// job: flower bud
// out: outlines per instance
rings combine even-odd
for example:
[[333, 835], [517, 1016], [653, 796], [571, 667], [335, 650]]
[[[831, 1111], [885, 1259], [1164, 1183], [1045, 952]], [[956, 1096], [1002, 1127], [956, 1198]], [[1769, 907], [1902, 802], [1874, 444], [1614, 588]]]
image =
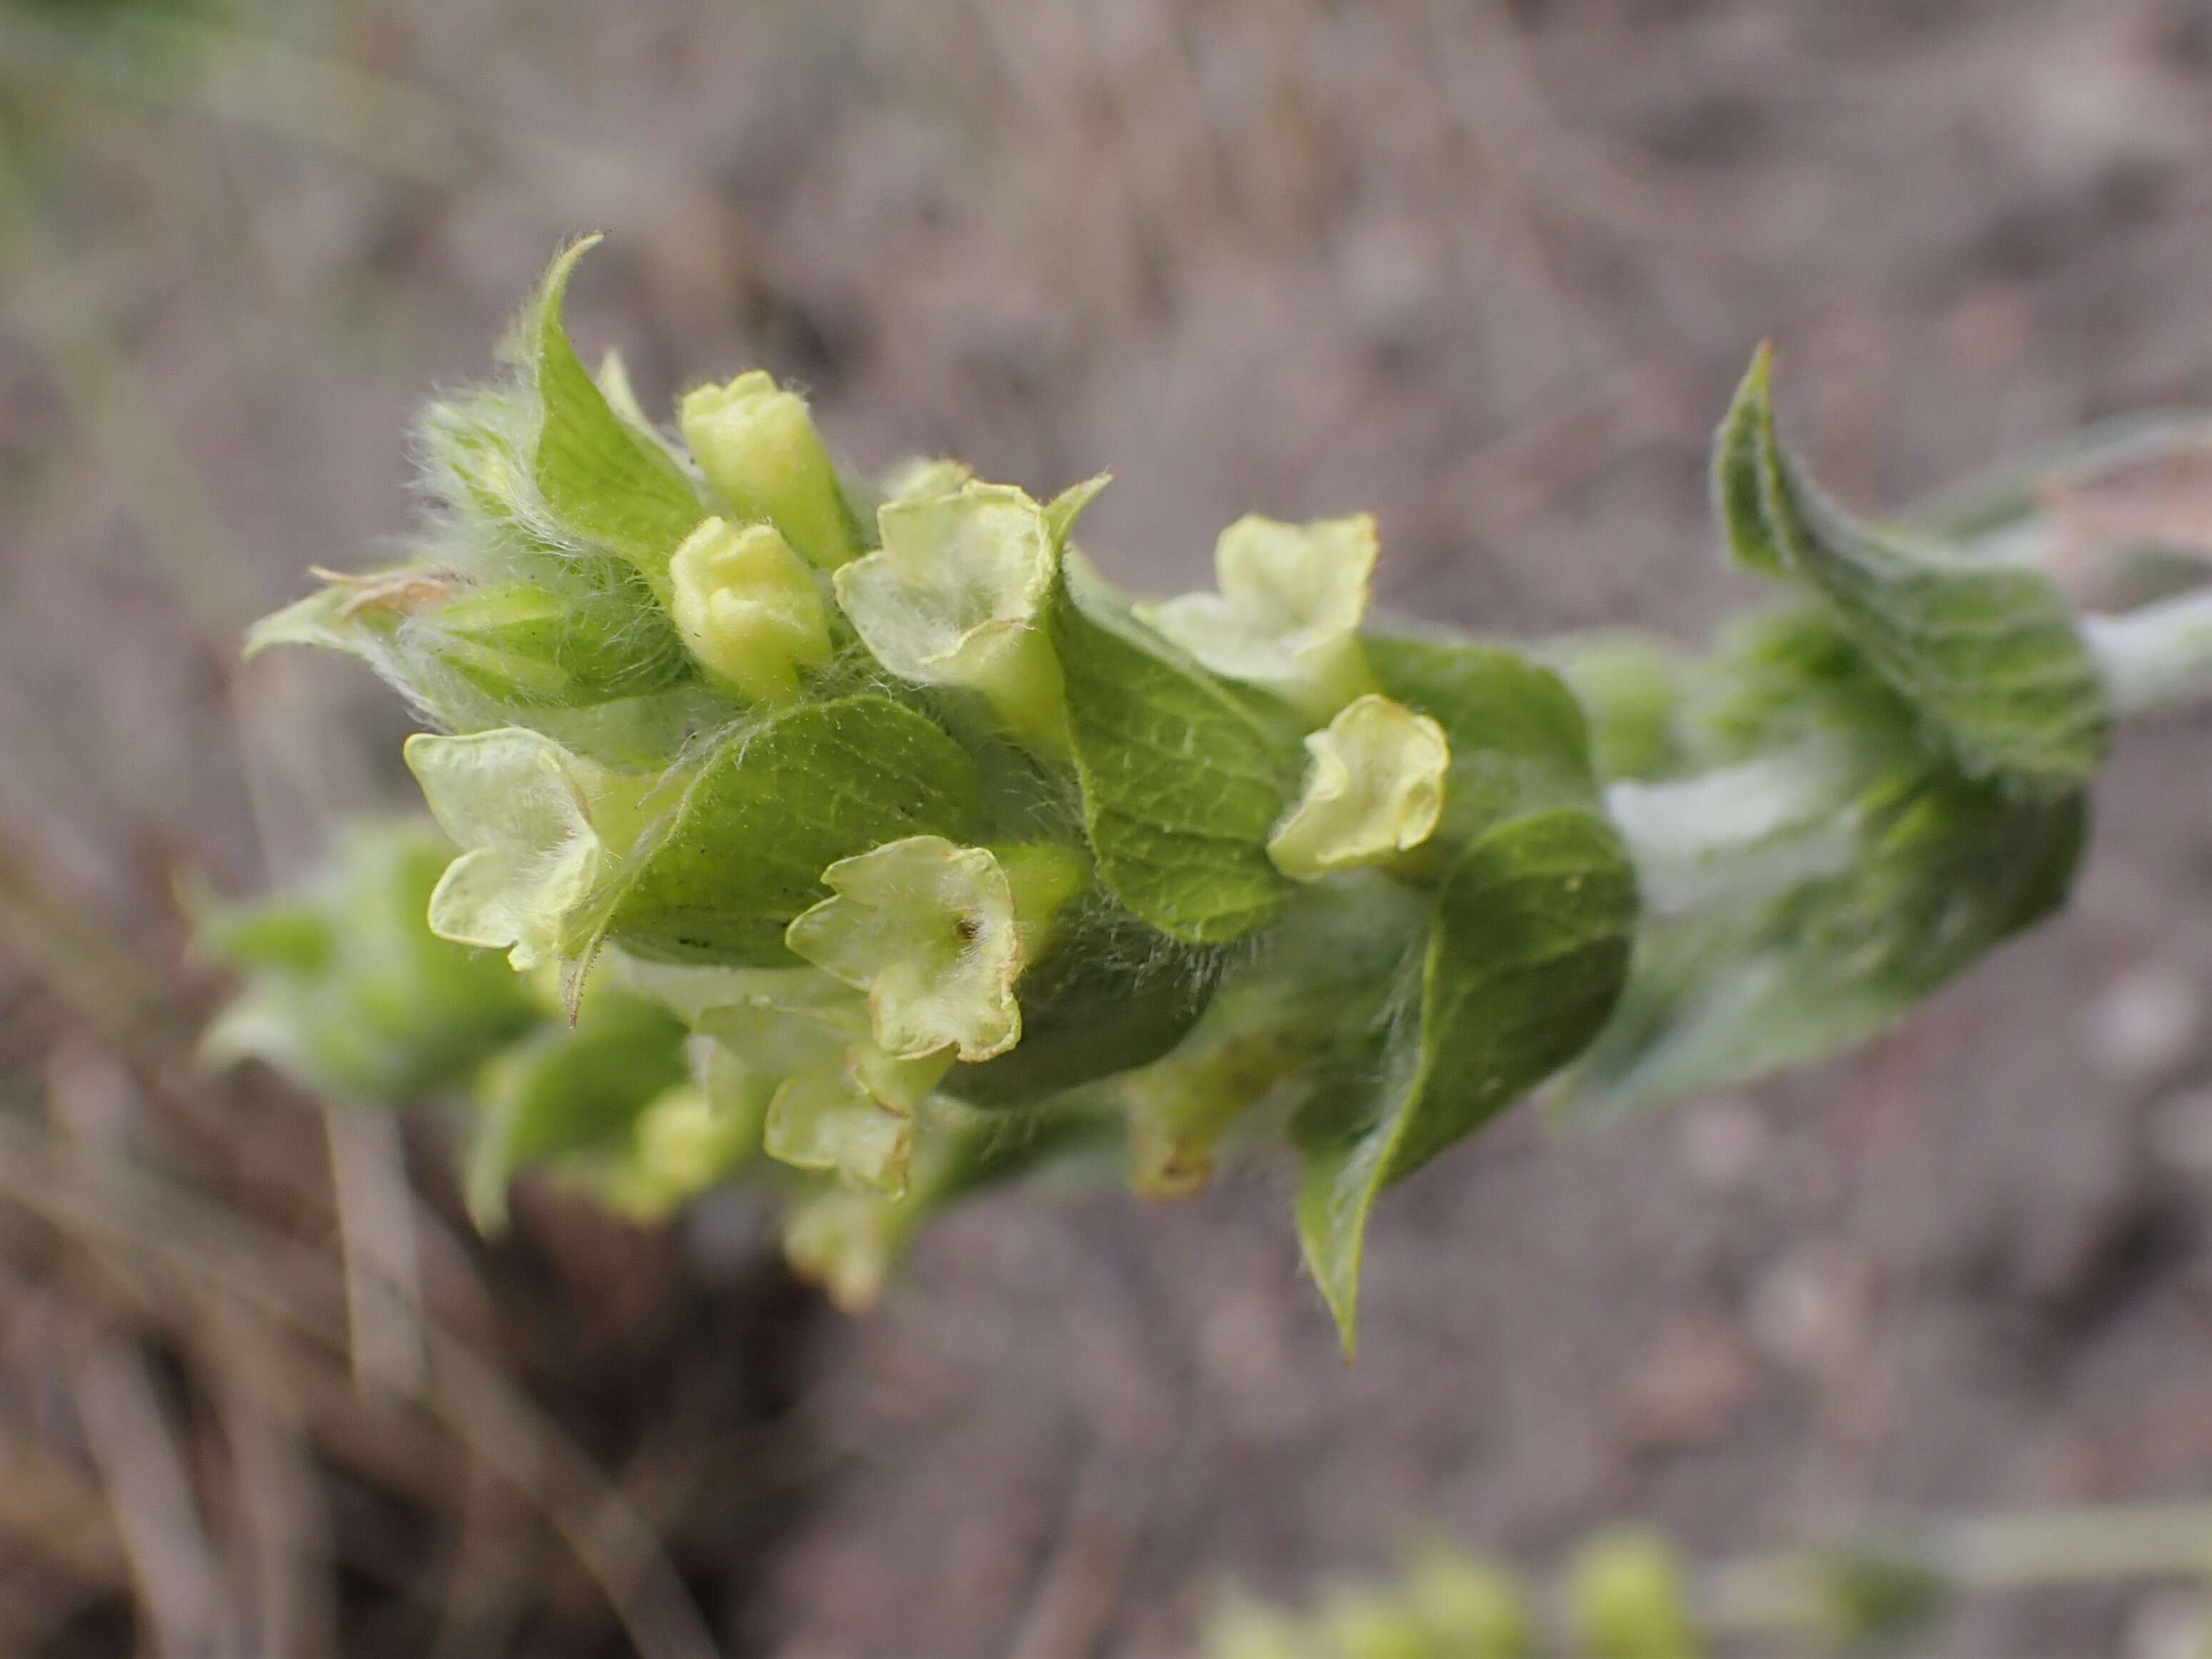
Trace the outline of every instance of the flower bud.
[[862, 551], [860, 531], [843, 495], [835, 468], [803, 398], [778, 386], [769, 373], [757, 370], [741, 374], [726, 386], [698, 387], [683, 398], [678, 419], [683, 435], [712, 488], [743, 518], [767, 520], [810, 564], [833, 570]]
[[1419, 1620], [1394, 1598], [1373, 1590], [1346, 1589], [1330, 1596], [1319, 1614], [1322, 1650], [1334, 1659], [1439, 1659], [1440, 1650], [1432, 1645]]
[[890, 1055], [912, 1060], [951, 1047], [962, 1060], [981, 1060], [1012, 1048], [1020, 1039], [1020, 1009], [1012, 990], [1024, 960], [1012, 886], [997, 857], [982, 848], [959, 848], [941, 837], [915, 836], [832, 864], [823, 873], [834, 895], [794, 919], [785, 935], [791, 950], [846, 984], [866, 992], [875, 1042]]
[[719, 1044], [708, 1043], [700, 1079], [675, 1085], [653, 1098], [635, 1120], [627, 1155], [611, 1163], [596, 1183], [611, 1205], [635, 1219], [651, 1220], [665, 1217], [699, 1194], [727, 1178], [762, 1150], [763, 1124], [775, 1083], [744, 1071]]
[[893, 1264], [904, 1248], [919, 1213], [907, 1200], [829, 1187], [793, 1201], [782, 1221], [782, 1246], [787, 1261], [799, 1277], [819, 1285], [834, 1306], [848, 1313], [865, 1312], [878, 1300]]
[[1450, 753], [1443, 731], [1437, 721], [1378, 694], [1366, 694], [1348, 703], [1324, 728], [1304, 739], [1312, 760], [1302, 796], [1267, 844], [1269, 856], [1283, 873], [1304, 881], [1362, 866], [1382, 864], [1430, 838], [1441, 816]]
[[1215, 548], [1218, 592], [1189, 594], [1136, 609], [1140, 617], [1215, 673], [1263, 687], [1317, 719], [1326, 719], [1374, 685], [1358, 635], [1379, 549], [1373, 519], [1364, 514], [1295, 526], [1249, 514], [1222, 532]]
[[1664, 1540], [1639, 1528], [1621, 1528], [1602, 1534], [1586, 1545], [1570, 1572], [1565, 1596], [1583, 1651], [1592, 1659], [1696, 1659], [1702, 1648], [1692, 1613], [1681, 1565]]
[[681, 681], [690, 671], [683, 649], [645, 583], [634, 576], [600, 591], [571, 594], [526, 580], [482, 586], [413, 617], [409, 638], [476, 687], [503, 701], [527, 707], [583, 708], [664, 690]]
[[1057, 573], [1060, 542], [1044, 508], [1017, 487], [970, 482], [951, 494], [888, 501], [878, 512], [883, 548], [841, 568], [834, 578], [838, 601], [870, 650], [890, 672], [910, 682], [971, 689], [986, 697], [1006, 727], [1024, 741], [1056, 754], [1067, 746], [1065, 695], [1058, 659], [1040, 623]]
[[677, 550], [671, 562], [671, 615], [687, 649], [713, 674], [757, 702], [780, 703], [793, 700], [799, 692], [799, 670], [821, 670], [832, 657], [825, 604], [813, 578], [775, 527], [763, 523], [735, 527], [721, 519], [709, 519], [700, 525]]
[[573, 754], [540, 733], [519, 727], [461, 736], [415, 735], [405, 744], [404, 755], [441, 828], [465, 851], [449, 866], [429, 899], [430, 927], [439, 937], [465, 945], [507, 948], [512, 966], [523, 971], [566, 955], [570, 921], [599, 888], [640, 829], [639, 805], [649, 781], [619, 775]]
[[1534, 1650], [1533, 1622], [1524, 1588], [1514, 1572], [1499, 1563], [1438, 1547], [1425, 1551], [1410, 1568], [1406, 1583], [1406, 1601], [1429, 1637], [1434, 1651], [1457, 1659], [1523, 1659]]

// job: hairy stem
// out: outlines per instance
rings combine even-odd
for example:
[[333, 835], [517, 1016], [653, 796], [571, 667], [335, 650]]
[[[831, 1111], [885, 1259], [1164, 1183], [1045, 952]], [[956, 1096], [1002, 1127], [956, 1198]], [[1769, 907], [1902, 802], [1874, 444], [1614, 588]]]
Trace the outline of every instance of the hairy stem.
[[2212, 589], [2199, 589], [2118, 616], [2085, 617], [2082, 628], [2106, 679], [2115, 713], [2124, 719], [2212, 697]]

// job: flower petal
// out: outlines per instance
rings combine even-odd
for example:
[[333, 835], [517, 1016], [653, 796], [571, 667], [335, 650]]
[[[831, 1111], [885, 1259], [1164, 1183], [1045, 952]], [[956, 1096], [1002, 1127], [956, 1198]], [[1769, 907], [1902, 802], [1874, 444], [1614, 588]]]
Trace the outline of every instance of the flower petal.
[[1384, 862], [1425, 841], [1434, 831], [1442, 812], [1450, 748], [1438, 723], [1380, 695], [1369, 694], [1353, 700], [1323, 729], [1305, 738], [1312, 762], [1302, 798], [1270, 840], [1267, 850], [1276, 866], [1296, 879], [1314, 879], [1336, 871]]
[[903, 1190], [913, 1141], [913, 1119], [879, 1103], [848, 1069], [811, 1072], [786, 1080], [777, 1089], [769, 1108], [764, 1133], [764, 1147], [771, 1157], [798, 1168], [835, 1172], [848, 1184], [860, 1190], [892, 1194]]
[[996, 857], [985, 848], [959, 848], [941, 837], [917, 836], [829, 866], [823, 877], [835, 894], [796, 918], [785, 935], [791, 950], [846, 984], [867, 992], [874, 1041], [891, 1057], [912, 1060], [951, 1046], [963, 1060], [980, 1060], [1006, 1051], [1020, 1040], [1020, 1011], [1012, 990], [1024, 959], [1010, 884]]
[[1371, 684], [1357, 638], [1379, 548], [1373, 520], [1364, 514], [1295, 526], [1250, 514], [1224, 530], [1215, 549], [1218, 594], [1191, 594], [1137, 609], [1143, 619], [1214, 672], [1262, 686], [1316, 715], [1327, 717]]
[[514, 967], [525, 970], [558, 955], [563, 920], [585, 902], [611, 861], [611, 849], [594, 826], [592, 795], [607, 775], [539, 733], [515, 727], [457, 737], [417, 734], [408, 740], [404, 753], [438, 823], [465, 851], [448, 869], [431, 897], [431, 930], [459, 944], [508, 947]]

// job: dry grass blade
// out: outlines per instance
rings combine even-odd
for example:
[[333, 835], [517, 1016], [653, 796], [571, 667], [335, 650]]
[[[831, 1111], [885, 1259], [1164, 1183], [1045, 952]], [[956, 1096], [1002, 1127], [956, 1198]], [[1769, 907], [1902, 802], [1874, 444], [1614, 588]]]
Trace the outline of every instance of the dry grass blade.
[[[337, 1353], [348, 1347], [342, 1288], [330, 1263], [298, 1245], [232, 1215], [147, 1171], [55, 1139], [18, 1117], [0, 1116], [0, 1196], [86, 1243], [123, 1251]], [[714, 1659], [715, 1645], [650, 1528], [598, 1469], [499, 1372], [453, 1337], [428, 1326], [424, 1386], [417, 1403], [539, 1509], [605, 1596], [641, 1659]]]
[[235, 1652], [234, 1633], [215, 1589], [224, 1579], [218, 1557], [199, 1520], [185, 1454], [136, 1347], [110, 1336], [88, 1337], [72, 1371], [72, 1399], [108, 1495], [159, 1652], [178, 1656]]
[[130, 1580], [131, 1564], [116, 1527], [116, 1517], [102, 1497], [71, 1464], [37, 1444], [9, 1437], [0, 1439], [0, 1528], [41, 1557], [89, 1583], [121, 1587]]

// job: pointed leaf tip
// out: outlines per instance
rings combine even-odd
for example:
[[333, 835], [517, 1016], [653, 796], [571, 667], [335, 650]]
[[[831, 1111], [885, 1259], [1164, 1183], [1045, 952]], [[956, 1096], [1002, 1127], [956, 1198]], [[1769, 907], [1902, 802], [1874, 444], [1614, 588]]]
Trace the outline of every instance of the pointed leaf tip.
[[1711, 473], [1714, 514], [1721, 527], [1730, 557], [1739, 568], [1776, 578], [1788, 574], [1789, 560], [1767, 515], [1762, 483], [1762, 455], [1774, 441], [1771, 385], [1771, 345], [1763, 342], [1755, 352], [1715, 436]]

